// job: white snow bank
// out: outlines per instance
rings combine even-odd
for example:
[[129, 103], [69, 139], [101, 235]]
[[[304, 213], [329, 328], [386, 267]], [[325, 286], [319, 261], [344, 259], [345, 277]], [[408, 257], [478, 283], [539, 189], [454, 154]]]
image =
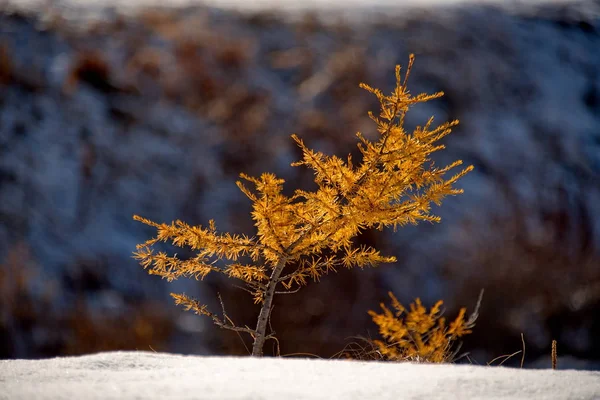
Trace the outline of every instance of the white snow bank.
[[162, 0], [3, 0], [9, 5], [33, 10], [43, 8], [51, 5], [65, 9], [82, 7], [90, 10], [100, 8], [114, 7], [121, 12], [133, 11], [148, 7], [169, 7], [178, 8], [194, 6], [206, 6], [223, 9], [254, 12], [265, 11], [302, 12], [306, 11], [333, 12], [348, 12], [357, 11], [369, 13], [376, 10], [398, 11], [404, 8], [424, 8], [469, 5], [490, 5], [518, 9], [540, 5], [563, 5], [585, 3], [585, 0], [305, 0], [301, 1], [293, 0], [172, 0], [166, 1]]
[[[154, 0], [55, 0], [52, 2], [67, 5], [101, 5], [132, 6], [141, 7], [158, 5], [163, 6], [181, 7], [197, 5], [208, 5], [221, 8], [235, 8], [259, 10], [264, 9], [331, 9], [366, 8], [375, 6], [390, 7], [397, 7], [407, 5], [435, 5], [478, 4], [494, 4], [499, 5], [509, 3], [514, 6], [528, 5], [532, 3], [541, 4], [566, 4], [579, 2], [583, 0], [461, 0], [377, 0], [373, 1], [361, 0], [305, 0], [301, 2], [293, 0], [254, 0], [250, 2], [242, 0], [172, 0], [166, 1]], [[48, 0], [10, 0], [14, 3], [34, 5], [48, 4]]]
[[600, 399], [600, 372], [565, 370], [525, 370], [497, 367], [344, 361], [336, 360], [186, 356], [144, 352], [112, 352], [78, 357], [57, 358], [44, 360], [0, 360], [0, 399], [200, 399], [395, 399], [512, 399]]

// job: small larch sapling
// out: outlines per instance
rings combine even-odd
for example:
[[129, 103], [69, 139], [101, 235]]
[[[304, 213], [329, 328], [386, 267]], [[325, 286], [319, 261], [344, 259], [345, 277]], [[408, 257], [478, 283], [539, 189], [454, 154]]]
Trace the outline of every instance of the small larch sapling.
[[[335, 272], [338, 268], [371, 267], [396, 261], [394, 257], [381, 255], [375, 248], [356, 245], [354, 239], [365, 229], [395, 228], [421, 221], [438, 222], [440, 218], [430, 213], [431, 203], [439, 205], [446, 196], [460, 194], [463, 190], [452, 187], [454, 183], [471, 170], [472, 165], [445, 179], [447, 172], [463, 163], [459, 160], [438, 169], [430, 158], [431, 154], [444, 148], [438, 141], [449, 134], [458, 121], [447, 122], [432, 128], [433, 117], [410, 133], [404, 130], [405, 115], [411, 106], [440, 97], [443, 93], [411, 95], [406, 86], [414, 58], [411, 54], [407, 70], [402, 80], [400, 66], [396, 67], [396, 86], [390, 96], [363, 83], [359, 86], [377, 96], [381, 106], [380, 115], [369, 114], [379, 134], [375, 142], [357, 132], [361, 161], [355, 164], [349, 155], [346, 160], [311, 150], [295, 135], [291, 136], [303, 152], [303, 158], [291, 166], [306, 166], [314, 171], [315, 191], [296, 190], [290, 197], [281, 193], [284, 181], [269, 172], [257, 178], [241, 174], [241, 178], [254, 187], [238, 181], [237, 185], [253, 204], [251, 216], [255, 223], [256, 233], [254, 237], [218, 232], [212, 219], [206, 227], [189, 225], [179, 220], [170, 224], [156, 223], [136, 215], [134, 219], [158, 229], [155, 237], [137, 246], [134, 256], [148, 272], [172, 281], [181, 277], [203, 278], [212, 272], [221, 273], [242, 283], [260, 308], [255, 328], [236, 326], [223, 310], [222, 317], [208, 310], [207, 306], [184, 294], [172, 294], [176, 303], [196, 313], [210, 317], [218, 327], [248, 334], [253, 338], [252, 356], [262, 356], [265, 341], [276, 338], [268, 323], [276, 294], [295, 292], [310, 280], [317, 281], [324, 273]], [[185, 259], [155, 251], [152, 247], [162, 241], [193, 250], [195, 256]]]

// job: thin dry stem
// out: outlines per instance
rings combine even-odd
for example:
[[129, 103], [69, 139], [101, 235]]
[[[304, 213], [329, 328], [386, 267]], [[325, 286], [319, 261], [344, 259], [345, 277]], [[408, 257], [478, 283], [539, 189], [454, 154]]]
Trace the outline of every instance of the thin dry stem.
[[557, 358], [558, 360], [557, 353], [557, 342], [556, 340], [552, 340], [551, 358], [552, 360], [552, 369], [555, 370], [557, 369]]
[[525, 347], [524, 334], [522, 333], [521, 332], [522, 350], [522, 356], [520, 366], [520, 368], [523, 368], [525, 356], [525, 352], [526, 348]]

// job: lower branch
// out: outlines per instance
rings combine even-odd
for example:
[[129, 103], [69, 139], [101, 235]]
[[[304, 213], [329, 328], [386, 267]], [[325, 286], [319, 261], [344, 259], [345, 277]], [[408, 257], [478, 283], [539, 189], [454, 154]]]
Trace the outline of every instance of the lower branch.
[[249, 334], [254, 338], [256, 338], [256, 332], [252, 329], [245, 327], [238, 327], [229, 323], [224, 322], [220, 320], [217, 318], [213, 318], [213, 323], [223, 329], [225, 329], [238, 332], [244, 332]]
[[244, 332], [249, 334], [255, 339], [257, 335], [254, 330], [247, 327], [237, 327], [230, 318], [226, 314], [223, 302], [219, 293], [218, 297], [223, 311], [223, 319], [220, 318], [215, 314], [207, 310], [206, 305], [201, 304], [198, 300], [191, 298], [184, 294], [179, 294], [171, 293], [171, 296], [174, 298], [177, 305], [183, 305], [185, 310], [188, 311], [192, 310], [198, 315], [204, 315], [210, 317], [213, 321], [214, 324], [221, 328], [238, 332]]

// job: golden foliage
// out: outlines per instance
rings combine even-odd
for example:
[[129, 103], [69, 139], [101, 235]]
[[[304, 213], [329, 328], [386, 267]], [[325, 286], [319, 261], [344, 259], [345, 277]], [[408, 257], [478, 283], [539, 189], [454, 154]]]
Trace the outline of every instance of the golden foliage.
[[438, 363], [451, 361], [455, 353], [451, 350], [456, 339], [470, 333], [476, 317], [465, 320], [466, 309], [462, 308], [456, 318], [447, 325], [441, 309], [443, 302], [439, 300], [428, 312], [418, 298], [410, 306], [410, 311], [404, 307], [390, 291], [389, 295], [392, 300], [392, 311], [382, 303], [381, 307], [384, 313], [380, 314], [369, 310], [369, 314], [379, 327], [379, 332], [385, 341], [373, 341], [384, 359], [395, 361], [404, 360]]
[[[358, 132], [358, 147], [362, 156], [361, 162], [355, 165], [349, 155], [346, 160], [311, 150], [295, 135], [291, 136], [303, 152], [303, 158], [292, 166], [305, 166], [313, 170], [318, 189], [312, 192], [297, 190], [289, 197], [283, 194], [283, 180], [268, 172], [256, 178], [241, 173], [237, 186], [253, 203], [252, 217], [257, 231], [255, 237], [217, 233], [214, 222], [210, 220], [208, 228], [188, 225], [181, 221], [160, 225], [137, 215], [133, 218], [157, 229], [157, 236], [139, 245], [134, 255], [150, 273], [158, 275], [170, 281], [182, 277], [201, 279], [211, 272], [218, 272], [242, 281], [261, 308], [258, 325], [252, 336], [258, 339], [253, 354], [262, 346], [273, 297], [279, 284], [289, 293], [307, 284], [309, 280], [318, 281], [321, 276], [340, 267], [371, 267], [396, 261], [394, 257], [381, 255], [375, 248], [354, 245], [353, 240], [364, 229], [404, 226], [422, 221], [437, 222], [441, 219], [430, 212], [431, 202], [439, 205], [444, 197], [463, 193], [460, 189], [453, 188], [454, 183], [473, 168], [468, 167], [446, 179], [445, 174], [461, 164], [460, 160], [441, 168], [435, 167], [429, 155], [444, 148], [438, 141], [449, 134], [458, 121], [451, 121], [432, 128], [433, 118], [410, 134], [403, 129], [405, 115], [411, 106], [440, 97], [443, 93], [411, 95], [407, 88], [407, 81], [413, 61], [411, 56], [408, 70], [402, 80], [400, 67], [396, 66], [396, 87], [389, 96], [363, 83], [359, 86], [375, 95], [382, 106], [379, 116], [369, 113], [379, 133], [379, 140], [371, 141]], [[175, 246], [192, 248], [197, 255], [185, 261], [151, 249], [157, 242], [169, 242]], [[205, 308], [185, 296], [178, 296], [176, 302], [199, 313], [211, 316], [217, 325], [231, 329], [236, 327], [208, 312]], [[242, 257], [247, 263], [238, 262]]]

